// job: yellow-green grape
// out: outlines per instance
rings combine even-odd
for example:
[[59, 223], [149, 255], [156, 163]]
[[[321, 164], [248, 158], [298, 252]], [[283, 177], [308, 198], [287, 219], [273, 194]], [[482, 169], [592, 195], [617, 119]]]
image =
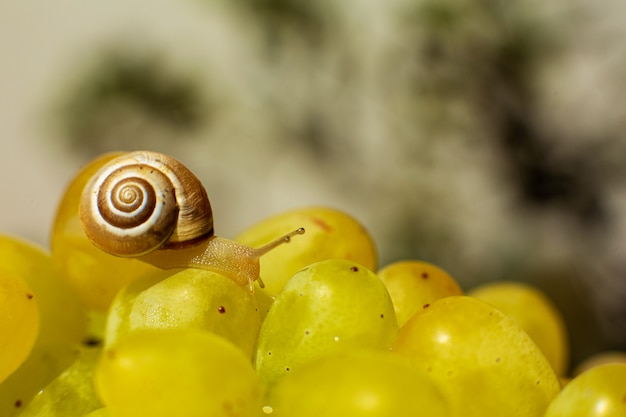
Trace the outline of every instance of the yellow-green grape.
[[94, 369], [101, 351], [101, 348], [82, 348], [75, 362], [35, 396], [19, 415], [21, 417], [48, 417], [71, 416], [81, 416], [102, 406], [96, 394], [93, 382]]
[[120, 154], [116, 152], [102, 156], [92, 161], [83, 168], [70, 183], [58, 206], [51, 235], [51, 247], [53, 258], [63, 272], [68, 284], [74, 291], [87, 308], [103, 311], [107, 309], [117, 292], [138, 277], [157, 269], [153, 266], [137, 260], [128, 258], [119, 258], [108, 254], [95, 247], [87, 238], [81, 226], [78, 213], [80, 199], [85, 185], [96, 171], [107, 162]]
[[319, 207], [310, 207], [285, 212], [266, 219], [247, 229], [236, 238], [238, 242], [255, 247], [262, 245], [289, 230], [293, 230], [302, 227], [307, 231], [302, 238], [292, 240], [289, 245], [285, 245], [266, 254], [260, 260], [260, 275], [265, 284], [265, 288], [257, 291], [260, 298], [265, 297], [266, 305], [281, 291], [288, 279], [305, 266], [327, 259], [344, 259], [354, 261], [373, 271], [377, 269], [377, 254], [375, 245], [370, 234], [355, 218], [339, 210]]
[[456, 281], [446, 272], [435, 265], [426, 262], [414, 260], [406, 260], [393, 263], [379, 270], [377, 274], [387, 288], [392, 299], [400, 328], [415, 312], [424, 308], [437, 299], [449, 296], [462, 295], [462, 290]]
[[35, 342], [39, 329], [39, 311], [35, 295], [22, 278], [14, 274], [6, 271], [0, 271], [0, 382], [4, 380], [20, 366], [27, 358]]
[[429, 379], [426, 375], [387, 352], [367, 351], [360, 350], [326, 355], [304, 364], [285, 377], [276, 385], [263, 409], [267, 415], [274, 417], [320, 417], [375, 417], [416, 416], [445, 417], [449, 416], [448, 408], [440, 391]]
[[9, 236], [0, 235], [0, 270], [13, 272], [23, 278], [36, 296], [40, 312], [41, 321], [40, 332], [37, 343], [54, 344], [74, 344], [82, 342], [87, 332], [86, 315], [82, 306], [66, 283], [61, 271], [56, 267], [50, 254], [38, 246], [24, 240]]
[[400, 331], [394, 346], [394, 352], [404, 357], [429, 375], [443, 393], [454, 417], [514, 416], [519, 417], [533, 417], [542, 415], [549, 403], [560, 390], [560, 383], [550, 364], [533, 341], [513, 320], [485, 302], [466, 296], [453, 296], [436, 300], [427, 308], [413, 315]]
[[626, 364], [613, 363], [597, 366], [586, 371], [571, 380], [556, 397], [549, 406], [544, 417], [621, 417], [626, 416]]
[[24, 363], [4, 381], [0, 385], [0, 416], [9, 417], [20, 411], [34, 395], [68, 367], [76, 357], [75, 346], [81, 343], [87, 336], [86, 316], [81, 304], [66, 284], [58, 269], [54, 265], [51, 256], [41, 248], [31, 243], [14, 237], [0, 235], [0, 271], [8, 271], [22, 277], [35, 295], [40, 314], [40, 324], [37, 338], [30, 354]]
[[477, 298], [490, 304], [515, 320], [520, 326], [533, 340], [542, 351], [553, 367], [558, 376], [564, 376], [567, 371], [569, 356], [569, 342], [564, 320], [558, 310], [546, 295], [536, 288], [524, 283], [499, 281], [483, 285], [469, 291], [467, 295]]
[[174, 329], [145, 330], [132, 333], [104, 351], [96, 371], [95, 381], [98, 392], [104, 403], [115, 417], [134, 417], [138, 416], [165, 417], [177, 416], [194, 417], [258, 416], [261, 408], [261, 385], [247, 356], [237, 347], [225, 339], [208, 331], [178, 328]]
[[255, 350], [260, 324], [260, 319], [255, 299], [247, 287], [240, 286], [231, 279], [217, 273], [205, 270], [186, 269], [178, 272], [162, 272], [136, 281], [120, 292], [112, 304], [109, 315], [105, 340], [106, 346], [112, 345], [132, 331], [149, 328], [194, 328], [211, 331], [226, 338], [242, 349], [251, 360]]
[[310, 265], [293, 276], [276, 299], [261, 327], [255, 361], [257, 371], [262, 381], [271, 385], [283, 376], [308, 361], [327, 353], [358, 348], [370, 348], [388, 351], [397, 335], [397, 322], [390, 297], [383, 283], [373, 272], [356, 262], [344, 260], [327, 260]]

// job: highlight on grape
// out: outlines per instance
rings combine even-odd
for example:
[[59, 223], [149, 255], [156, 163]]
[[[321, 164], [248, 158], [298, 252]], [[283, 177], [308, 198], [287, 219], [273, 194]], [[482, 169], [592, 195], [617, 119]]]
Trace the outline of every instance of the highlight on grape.
[[532, 417], [626, 416], [626, 362], [623, 355], [593, 363], [579, 373], [568, 373], [570, 343], [563, 317], [545, 294], [525, 283], [495, 282], [476, 288], [463, 289], [452, 275], [425, 260], [409, 259], [379, 266], [375, 242], [367, 229], [349, 213], [326, 207], [306, 207], [279, 213], [246, 229], [234, 240], [256, 248], [289, 231], [304, 228], [306, 233], [260, 257], [260, 266], [264, 287], [241, 285], [219, 272], [192, 268], [161, 270], [138, 259], [117, 257], [104, 253], [89, 241], [80, 226], [78, 207], [84, 186], [98, 169], [116, 154], [100, 156], [78, 173], [61, 198], [52, 228], [50, 250], [15, 237], [0, 235], [0, 416], [76, 417], [197, 416], [283, 417], [334, 416], [417, 416], [442, 417], [503, 416]]

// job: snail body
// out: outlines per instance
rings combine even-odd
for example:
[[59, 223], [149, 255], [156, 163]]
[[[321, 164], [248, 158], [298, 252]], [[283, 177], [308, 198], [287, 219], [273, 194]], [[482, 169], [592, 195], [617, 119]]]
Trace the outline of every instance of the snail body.
[[252, 291], [255, 279], [264, 287], [259, 275], [259, 257], [288, 240], [295, 235], [304, 233], [304, 229], [300, 228], [260, 248], [254, 248], [214, 235], [212, 208], [206, 192], [200, 181], [184, 164], [169, 156], [157, 152], [137, 151], [125, 154], [104, 165], [87, 183], [80, 202], [79, 213], [82, 227], [90, 241], [100, 249], [115, 256], [137, 258], [163, 269], [184, 268], [208, 269], [228, 276], [240, 285], [249, 285]]

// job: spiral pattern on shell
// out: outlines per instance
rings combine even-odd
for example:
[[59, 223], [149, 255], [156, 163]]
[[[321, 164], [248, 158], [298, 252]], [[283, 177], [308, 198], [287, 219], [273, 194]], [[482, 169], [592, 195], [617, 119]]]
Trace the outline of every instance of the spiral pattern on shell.
[[156, 152], [138, 151], [126, 154], [112, 160], [101, 168], [88, 183], [83, 193], [79, 211], [82, 226], [89, 239], [102, 250], [117, 256], [138, 256], [159, 248], [177, 247], [213, 236], [213, 225], [212, 212], [209, 201], [203, 186], [191, 171], [181, 163], [173, 158]]

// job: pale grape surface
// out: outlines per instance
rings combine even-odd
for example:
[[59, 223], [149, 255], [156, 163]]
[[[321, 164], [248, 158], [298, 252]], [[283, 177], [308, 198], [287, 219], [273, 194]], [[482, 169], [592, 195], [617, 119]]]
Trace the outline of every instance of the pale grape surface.
[[260, 319], [255, 299], [247, 287], [239, 286], [232, 280], [220, 274], [203, 270], [188, 269], [179, 271], [164, 271], [136, 281], [120, 292], [112, 304], [108, 318], [105, 342], [108, 347], [126, 336], [129, 332], [149, 328], [194, 328], [211, 331], [226, 338], [239, 347], [252, 359], [260, 326]]
[[309, 264], [328, 259], [344, 259], [354, 261], [373, 271], [377, 269], [377, 251], [371, 235], [355, 218], [339, 210], [321, 207], [308, 207], [284, 212], [261, 221], [241, 233], [235, 240], [253, 247], [260, 247], [293, 230], [304, 227], [306, 231], [304, 235], [294, 237], [289, 244], [280, 246], [263, 256], [260, 261], [261, 270], [260, 274], [266, 287], [256, 292], [261, 299], [265, 296], [266, 304], [279, 293], [291, 276]]
[[207, 417], [258, 416], [261, 409], [261, 385], [247, 356], [237, 347], [225, 339], [210, 332], [194, 329], [161, 329], [134, 332], [105, 350], [96, 372], [96, 386], [104, 403], [115, 417], [134, 417], [138, 416], [165, 417], [177, 416], [194, 417]]
[[534, 417], [542, 414], [560, 389], [560, 383], [548, 361], [533, 341], [513, 320], [485, 302], [466, 296], [452, 296], [437, 300], [427, 308], [415, 314], [400, 331], [394, 346], [394, 352], [410, 361], [429, 375], [443, 393], [454, 417], [514, 416], [521, 417]]
[[388, 352], [366, 351], [353, 351], [326, 355], [304, 364], [282, 379], [270, 394], [265, 410], [271, 410], [272, 417], [316, 417], [320, 416], [333, 417], [385, 417], [410, 416], [447, 417], [449, 413], [442, 394], [426, 375], [398, 359]]
[[571, 380], [552, 402], [545, 413], [545, 417], [621, 417], [626, 416], [626, 364], [613, 363], [596, 366], [584, 372]]
[[81, 416], [102, 406], [97, 396], [93, 384], [93, 373], [101, 348], [83, 348], [79, 353], [77, 360], [33, 398], [32, 400], [18, 417], [40, 417]]
[[155, 267], [135, 259], [115, 257], [100, 250], [89, 241], [81, 226], [78, 212], [80, 199], [86, 184], [99, 168], [107, 162], [120, 154], [116, 153], [103, 155], [87, 164], [76, 176], [68, 186], [58, 206], [54, 221], [51, 237], [51, 249], [54, 260], [63, 272], [68, 284], [87, 308], [105, 311], [118, 291], [142, 275], [155, 271]]
[[382, 282], [374, 273], [356, 262], [344, 260], [326, 260], [311, 265], [294, 275], [277, 297], [261, 327], [255, 361], [257, 372], [265, 383], [272, 384], [307, 361], [327, 353], [358, 348], [370, 348], [388, 351], [397, 335], [397, 323], [392, 303], [388, 293]]
[[564, 320], [556, 307], [548, 297], [538, 289], [524, 283], [499, 281], [480, 286], [471, 290], [466, 294], [488, 303], [516, 321], [519, 326], [528, 334], [542, 351], [553, 367], [558, 376], [564, 376], [567, 372], [569, 357], [569, 342]]
[[25, 361], [34, 345], [39, 329], [39, 311], [35, 295], [23, 279], [18, 275], [5, 271], [0, 271], [0, 382], [5, 380], [12, 373]]
[[393, 301], [399, 326], [402, 327], [412, 315], [437, 299], [449, 296], [463, 295], [463, 292], [458, 284], [447, 272], [435, 265], [426, 262], [414, 260], [405, 260], [390, 264], [379, 270], [377, 274], [386, 286]]

